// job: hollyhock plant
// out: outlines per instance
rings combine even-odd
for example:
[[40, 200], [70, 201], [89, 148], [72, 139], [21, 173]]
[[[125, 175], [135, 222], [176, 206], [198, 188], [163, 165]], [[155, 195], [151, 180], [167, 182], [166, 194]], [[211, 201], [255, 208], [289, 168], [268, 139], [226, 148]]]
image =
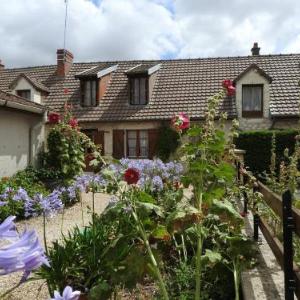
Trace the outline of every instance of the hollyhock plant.
[[129, 168], [125, 171], [124, 176], [124, 180], [129, 184], [136, 184], [138, 181], [140, 177], [140, 174], [138, 170], [134, 168]]
[[222, 85], [225, 90], [226, 90], [227, 96], [231, 97], [232, 96], [235, 94], [236, 88], [235, 90], [234, 84], [232, 80], [226, 79], [227, 80], [223, 80]]
[[52, 113], [51, 113], [48, 115], [48, 119], [49, 123], [54, 124], [55, 124], [59, 123], [61, 118], [60, 114], [54, 112]]
[[76, 128], [78, 125], [78, 120], [74, 118], [71, 118], [68, 123], [72, 128]]
[[79, 292], [81, 291], [73, 291], [73, 290], [70, 286], [66, 286], [61, 296], [58, 291], [54, 291], [54, 298], [50, 299], [53, 300], [78, 300], [81, 293]]
[[189, 118], [185, 113], [181, 112], [179, 114], [174, 116], [171, 121], [171, 124], [174, 129], [179, 132], [190, 127], [190, 122]]

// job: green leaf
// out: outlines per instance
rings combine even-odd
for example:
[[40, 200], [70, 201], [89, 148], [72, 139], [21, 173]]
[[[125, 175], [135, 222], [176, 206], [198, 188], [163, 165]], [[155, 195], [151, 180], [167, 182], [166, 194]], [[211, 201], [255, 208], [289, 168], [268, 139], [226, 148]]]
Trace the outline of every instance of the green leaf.
[[167, 228], [166, 227], [162, 225], [159, 225], [152, 231], [151, 236], [153, 238], [159, 240], [169, 241], [171, 238], [171, 236], [167, 230]]
[[140, 193], [139, 191], [137, 198], [138, 196], [138, 201], [145, 203], [156, 203], [155, 199], [150, 195], [147, 193], [143, 191], [141, 191]]
[[223, 259], [222, 258], [221, 254], [215, 251], [209, 250], [211, 249], [206, 249], [205, 255], [202, 256], [202, 258], [209, 261], [210, 263], [215, 264], [218, 262], [219, 262]]
[[141, 202], [137, 202], [136, 205], [140, 213], [145, 214], [143, 213], [150, 214], [154, 212], [157, 216], [158, 216], [162, 218], [164, 217], [164, 212], [163, 208], [157, 205], [151, 203]]

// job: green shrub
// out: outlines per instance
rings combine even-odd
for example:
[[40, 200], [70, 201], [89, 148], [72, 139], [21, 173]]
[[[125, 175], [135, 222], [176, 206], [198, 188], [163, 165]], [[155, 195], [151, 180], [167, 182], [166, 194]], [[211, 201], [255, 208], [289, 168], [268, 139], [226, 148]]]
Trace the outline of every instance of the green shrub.
[[158, 157], [164, 161], [168, 160], [171, 154], [175, 152], [179, 145], [179, 134], [168, 126], [164, 126], [159, 129], [158, 149]]
[[260, 131], [249, 131], [241, 132], [235, 142], [237, 148], [242, 149], [246, 151], [245, 156], [245, 163], [255, 175], [260, 175], [265, 171], [269, 172], [270, 161], [271, 157], [271, 146], [272, 136], [274, 132], [276, 136], [276, 152], [277, 168], [280, 161], [284, 160], [284, 149], [288, 148], [290, 152], [294, 152], [295, 141], [295, 137], [299, 132], [296, 130], [262, 130]]

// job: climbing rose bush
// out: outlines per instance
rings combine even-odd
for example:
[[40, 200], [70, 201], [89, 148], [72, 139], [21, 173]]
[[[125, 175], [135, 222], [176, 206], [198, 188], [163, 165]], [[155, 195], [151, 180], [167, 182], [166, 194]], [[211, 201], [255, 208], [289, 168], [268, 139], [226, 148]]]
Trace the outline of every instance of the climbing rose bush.
[[60, 114], [56, 113], [50, 113], [48, 116], [48, 120], [50, 124], [57, 124], [59, 123], [61, 118]]
[[223, 80], [222, 85], [226, 92], [227, 96], [229, 96], [229, 97], [234, 95], [236, 90], [234, 86], [233, 81], [229, 79], [225, 79], [227, 80]]

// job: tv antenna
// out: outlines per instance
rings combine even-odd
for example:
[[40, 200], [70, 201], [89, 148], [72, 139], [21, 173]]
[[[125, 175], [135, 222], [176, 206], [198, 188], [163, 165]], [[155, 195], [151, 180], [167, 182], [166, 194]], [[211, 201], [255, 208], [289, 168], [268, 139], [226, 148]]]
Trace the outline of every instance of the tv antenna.
[[68, 0], [64, 0], [65, 2], [65, 15], [64, 30], [64, 34], [63, 49], [66, 50], [66, 43], [67, 31], [67, 27], [68, 11]]

